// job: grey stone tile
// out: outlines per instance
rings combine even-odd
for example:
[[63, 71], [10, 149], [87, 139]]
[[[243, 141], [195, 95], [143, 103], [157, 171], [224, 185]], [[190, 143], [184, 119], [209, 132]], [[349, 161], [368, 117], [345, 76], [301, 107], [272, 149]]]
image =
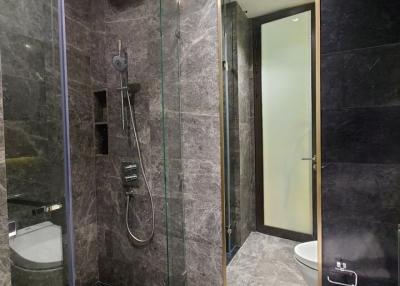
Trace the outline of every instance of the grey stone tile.
[[66, 16], [70, 17], [87, 25], [90, 19], [90, 14], [91, 0], [66, 0], [65, 3]]
[[195, 159], [215, 161], [219, 165], [220, 151], [220, 122], [218, 117], [210, 116], [199, 116], [194, 114], [184, 113], [182, 118], [183, 138], [183, 159]]
[[104, 89], [108, 86], [106, 84], [107, 78], [106, 70], [104, 67], [105, 63], [106, 43], [106, 37], [104, 32], [95, 32], [91, 31], [90, 37], [91, 43], [91, 53], [90, 62], [92, 85], [92, 89], [95, 91]]
[[155, 0], [148, 0], [130, 1], [113, 0], [109, 1], [106, 1], [105, 12], [105, 18], [106, 22], [114, 22], [119, 21], [134, 20], [156, 15], [158, 11], [158, 5], [157, 7], [158, 2]]
[[218, 55], [216, 22], [217, 18], [217, 2], [213, 1], [181, 1], [181, 53], [180, 63], [181, 67], [182, 129], [182, 152], [184, 176], [185, 206], [186, 260], [187, 280], [189, 285], [222, 285], [222, 236], [220, 223], [221, 217], [221, 209], [219, 205], [221, 201], [220, 186], [220, 135], [219, 106], [220, 94], [217, 86], [218, 78]]
[[52, 15], [55, 11], [51, 9], [51, 6], [48, 1], [42, 0], [34, 2], [24, 0], [20, 1], [11, 1], [13, 2], [3, 1], [0, 6], [0, 21], [2, 29], [7, 30], [14, 31], [18, 34], [28, 36], [43, 41], [50, 41], [54, 38], [52, 32], [54, 27], [51, 24], [52, 18], [56, 15]]
[[294, 248], [297, 242], [266, 235], [256, 232], [252, 232], [238, 252], [227, 267], [227, 278], [229, 286], [242, 285], [251, 285], [258, 286], [265, 285], [278, 286], [282, 285], [305, 286], [306, 285], [297, 267], [294, 257]]
[[187, 199], [192, 199], [207, 202], [217, 202], [216, 198], [220, 196], [220, 187], [221, 183], [220, 170], [220, 165], [213, 161], [209, 160], [188, 159], [184, 161], [183, 169], [184, 173], [184, 194]]
[[232, 242], [236, 245], [241, 246], [251, 231], [255, 230], [255, 214], [254, 157], [254, 123], [252, 118], [253, 112], [252, 64], [251, 25], [241, 8], [235, 1], [223, 8], [227, 10], [225, 20], [226, 26], [229, 27], [226, 31], [228, 40], [228, 53], [227, 57], [229, 61], [230, 71], [228, 74], [229, 114], [229, 127], [230, 135], [228, 139], [230, 146], [230, 169], [231, 185], [230, 190], [231, 200], [230, 202], [233, 231]]
[[185, 241], [186, 249], [186, 269], [188, 272], [188, 279], [189, 283], [194, 283], [199, 286], [214, 285], [222, 285], [222, 257], [223, 253], [222, 249], [220, 245], [222, 241], [216, 245], [208, 243], [194, 241], [189, 239]]
[[[191, 38], [186, 39], [184, 34], [181, 36], [183, 37], [181, 63], [182, 64], [181, 71], [182, 82], [188, 81], [192, 81], [196, 79], [201, 75], [203, 77], [209, 77], [210, 80], [218, 78], [218, 70], [217, 57], [218, 49], [215, 35], [217, 31], [216, 26], [206, 31], [198, 38], [191, 39]], [[218, 101], [219, 99], [216, 95], [215, 100]], [[202, 65], [198, 65], [201, 61]]]
[[209, 115], [218, 115], [220, 108], [220, 103], [219, 99], [215, 97], [215, 94], [218, 93], [219, 85], [213, 76], [208, 73], [201, 73], [191, 80], [182, 80], [181, 85], [181, 93], [186, 95], [182, 97], [182, 109], [186, 112]]
[[78, 50], [74, 48], [70, 47], [67, 52], [69, 82], [77, 82], [81, 84], [88, 85], [90, 84], [90, 57], [82, 53]]
[[89, 225], [83, 225], [75, 229], [75, 256], [77, 284], [80, 285], [89, 282], [93, 283], [98, 280], [97, 257], [97, 227], [96, 223], [93, 223]]
[[91, 53], [91, 47], [90, 28], [87, 26], [69, 17], [65, 17], [66, 25], [66, 34], [68, 38], [67, 43], [67, 47], [72, 47], [76, 49], [83, 54], [88, 55]]
[[221, 229], [221, 206], [220, 201], [216, 200], [211, 202], [202, 200], [185, 199], [184, 204], [185, 230], [186, 228], [185, 234], [188, 239], [195, 241], [199, 241], [204, 243], [217, 244], [221, 241], [222, 234]]
[[90, 16], [90, 30], [93, 32], [98, 33], [105, 32], [105, 20], [106, 6], [106, 2], [109, 0], [90, 0], [90, 8], [89, 12]]
[[217, 2], [210, 0], [200, 0], [198, 1], [189, 1], [181, 2], [181, 11], [182, 17], [181, 22], [183, 27], [188, 25], [189, 28], [185, 30], [192, 31], [193, 36], [196, 37], [198, 32], [203, 31], [210, 27], [217, 27]]

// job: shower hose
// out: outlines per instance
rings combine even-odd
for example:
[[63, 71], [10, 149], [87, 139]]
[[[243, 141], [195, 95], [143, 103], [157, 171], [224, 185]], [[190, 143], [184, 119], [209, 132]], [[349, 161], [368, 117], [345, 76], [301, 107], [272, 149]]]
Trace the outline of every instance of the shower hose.
[[130, 118], [135, 139], [139, 162], [140, 168], [143, 175], [144, 180], [146, 189], [150, 199], [151, 204], [152, 218], [152, 229], [150, 234], [147, 238], [142, 239], [136, 236], [131, 230], [128, 223], [129, 215], [129, 208], [130, 202], [133, 196], [133, 192], [131, 191], [126, 193], [126, 205], [125, 220], [127, 229], [130, 236], [133, 240], [134, 244], [140, 246], [147, 245], [152, 239], [154, 235], [155, 225], [155, 215], [153, 198], [146, 174], [141, 151], [140, 143], [139, 143], [135, 120], [132, 108], [129, 92], [127, 90], [127, 97], [129, 110]]

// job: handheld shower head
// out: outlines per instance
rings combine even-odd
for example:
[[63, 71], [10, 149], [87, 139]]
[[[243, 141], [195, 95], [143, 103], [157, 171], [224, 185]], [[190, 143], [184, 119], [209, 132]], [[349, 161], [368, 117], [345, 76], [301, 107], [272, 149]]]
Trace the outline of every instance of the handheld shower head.
[[113, 63], [114, 68], [120, 72], [124, 72], [127, 68], [128, 66], [128, 62], [126, 58], [120, 55], [115, 55], [112, 60], [112, 65]]

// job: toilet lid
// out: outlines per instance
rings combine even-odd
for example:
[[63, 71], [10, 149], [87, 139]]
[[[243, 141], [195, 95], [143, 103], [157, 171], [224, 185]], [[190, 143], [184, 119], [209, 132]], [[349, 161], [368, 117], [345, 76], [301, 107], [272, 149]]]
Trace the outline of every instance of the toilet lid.
[[308, 242], [299, 244], [295, 247], [295, 257], [298, 261], [311, 268], [315, 270], [317, 270], [318, 267], [317, 262], [317, 241], [312, 241]]
[[29, 269], [47, 269], [61, 267], [63, 259], [62, 244], [62, 234], [61, 227], [49, 222], [45, 222], [18, 230], [16, 236], [10, 239], [10, 247], [13, 252], [12, 255], [12, 262], [17, 266]]

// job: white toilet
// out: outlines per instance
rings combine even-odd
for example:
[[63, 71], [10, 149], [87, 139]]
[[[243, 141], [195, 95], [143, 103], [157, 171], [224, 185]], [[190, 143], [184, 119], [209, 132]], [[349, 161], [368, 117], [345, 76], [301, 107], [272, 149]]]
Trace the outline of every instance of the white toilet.
[[318, 282], [318, 277], [317, 254], [317, 241], [309, 241], [311, 242], [302, 243], [297, 245], [294, 250], [295, 254], [295, 259], [304, 279], [308, 286], [317, 286]]
[[64, 280], [63, 267], [62, 231], [60, 226], [56, 225], [48, 221], [17, 230], [16, 236], [11, 238], [9, 242], [11, 253], [11, 267], [13, 279], [13, 285], [21, 286], [24, 285], [44, 285], [48, 286], [55, 285], [63, 285]]

